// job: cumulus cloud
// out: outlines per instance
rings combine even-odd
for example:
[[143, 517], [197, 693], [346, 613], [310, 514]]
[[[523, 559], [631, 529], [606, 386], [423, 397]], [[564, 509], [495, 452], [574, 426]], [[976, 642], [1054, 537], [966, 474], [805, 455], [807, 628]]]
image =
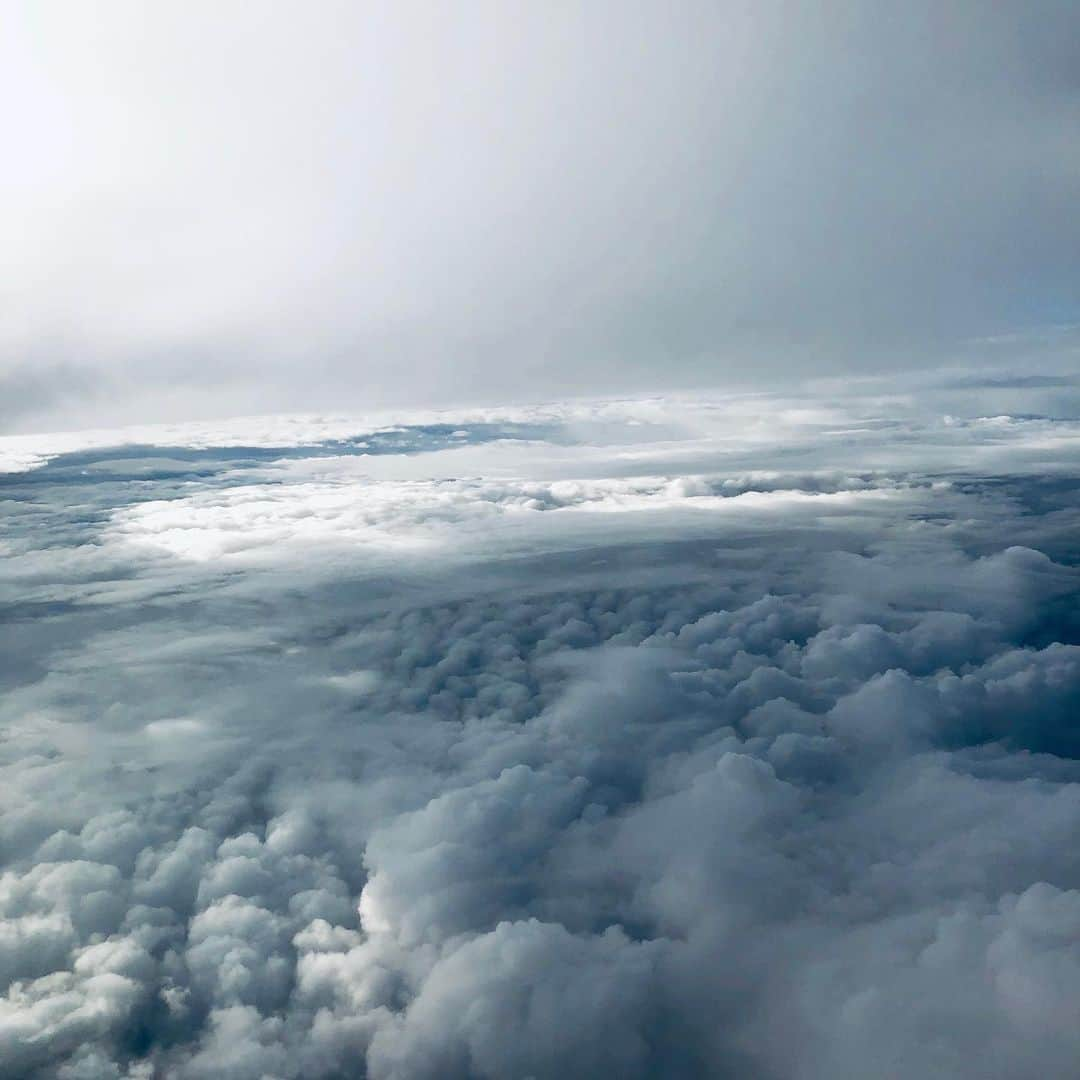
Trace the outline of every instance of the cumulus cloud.
[[101, 435], [41, 446], [4, 480], [5, 551], [0, 766], [0, 1072], [37, 1078], [369, 1078], [629, 1076], [1068, 1078], [1080, 1053], [1080, 861], [1073, 843], [1080, 820], [1076, 423], [1065, 419], [963, 415], [947, 386], [928, 397], [889, 410], [875, 395], [578, 404], [515, 417], [469, 414], [393, 422], [273, 420], [260, 441], [251, 428]]

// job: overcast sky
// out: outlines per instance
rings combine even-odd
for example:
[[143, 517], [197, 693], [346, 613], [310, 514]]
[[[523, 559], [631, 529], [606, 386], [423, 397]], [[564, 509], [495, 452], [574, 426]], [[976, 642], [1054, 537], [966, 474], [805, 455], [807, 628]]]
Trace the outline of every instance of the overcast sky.
[[9, 431], [267, 410], [527, 399], [908, 368], [961, 360], [1059, 350], [1076, 320], [1080, 225], [1080, 10], [1074, 3], [347, 3], [3, 3], [0, 86], [4, 157], [0, 193], [0, 426]]

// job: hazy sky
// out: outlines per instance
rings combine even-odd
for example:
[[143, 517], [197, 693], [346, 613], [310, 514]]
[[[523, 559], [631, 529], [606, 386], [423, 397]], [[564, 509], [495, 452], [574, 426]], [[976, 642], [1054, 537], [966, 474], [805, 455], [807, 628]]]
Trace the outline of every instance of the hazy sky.
[[0, 425], [11, 430], [275, 409], [524, 399], [981, 360], [992, 337], [1045, 350], [1044, 328], [1076, 323], [1080, 222], [1080, 7], [1073, 3], [174, 3], [1, 3], [0, 92], [4, 155], [0, 184]]

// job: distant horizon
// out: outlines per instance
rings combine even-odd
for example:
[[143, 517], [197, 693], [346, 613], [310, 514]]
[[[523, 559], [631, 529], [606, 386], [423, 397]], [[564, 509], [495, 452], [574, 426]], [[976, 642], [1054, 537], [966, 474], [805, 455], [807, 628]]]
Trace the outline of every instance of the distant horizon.
[[[1022, 335], [1023, 359], [999, 357], [980, 361], [970, 356], [957, 356], [947, 362], [907, 368], [902, 375], [882, 371], [822, 372], [791, 378], [729, 378], [725, 381], [631, 386], [618, 391], [596, 387], [566, 393], [546, 392], [542, 384], [533, 384], [517, 395], [463, 394], [457, 398], [406, 394], [365, 404], [349, 392], [332, 403], [266, 403], [263, 408], [244, 410], [251, 397], [243, 394], [223, 405], [219, 395], [198, 395], [164, 409], [162, 401], [142, 407], [139, 415], [130, 414], [131, 401], [120, 406], [120, 412], [109, 412], [105, 387], [80, 396], [70, 412], [57, 402], [41, 411], [29, 410], [0, 427], [0, 438], [70, 433], [92, 430], [190, 422], [209, 422], [260, 416], [336, 414], [341, 415], [391, 414], [424, 411], [453, 411], [512, 406], [537, 406], [574, 400], [591, 401], [647, 398], [798, 393], [813, 395], [828, 386], [879, 386], [884, 390], [897, 378], [908, 387], [924, 386], [930, 389], [953, 380], [967, 380], [971, 390], [1028, 386], [1067, 387], [1080, 382], [1080, 339], [1056, 342], [1054, 347], [1033, 351], [1030, 335]], [[1080, 408], [1080, 398], [1073, 397], [1069, 408]], [[1039, 371], [1030, 374], [1033, 363]]]

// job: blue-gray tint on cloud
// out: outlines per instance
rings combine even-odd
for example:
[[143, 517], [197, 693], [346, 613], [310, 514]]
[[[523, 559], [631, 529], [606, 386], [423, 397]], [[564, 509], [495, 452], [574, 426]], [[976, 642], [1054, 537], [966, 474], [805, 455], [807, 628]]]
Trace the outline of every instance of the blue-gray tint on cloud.
[[1050, 388], [1005, 377], [1017, 415], [962, 413], [954, 390], [889, 384], [899, 397], [803, 396], [551, 406], [534, 416], [405, 421], [384, 439], [362, 425], [290, 450], [238, 423], [235, 444], [208, 447], [205, 429], [93, 440], [6, 479], [3, 502], [0, 794], [0, 1072], [31, 1078], [318, 1078], [691, 1077], [1072, 1077], [1078, 1056], [1080, 829], [1080, 424], [1036, 417]]
[[264, 465], [286, 456], [309, 457], [353, 455], [415, 454], [462, 446], [479, 445], [495, 440], [554, 439], [562, 433], [542, 424], [466, 423], [462, 427], [449, 424], [425, 424], [371, 431], [353, 439], [330, 439], [305, 448], [289, 446], [232, 446], [203, 448], [127, 443], [119, 447], [57, 454], [35, 471], [0, 474], [0, 485], [9, 490], [25, 485], [46, 486], [64, 480], [91, 485], [107, 479], [118, 481], [151, 481], [184, 477], [212, 476], [225, 471]]

